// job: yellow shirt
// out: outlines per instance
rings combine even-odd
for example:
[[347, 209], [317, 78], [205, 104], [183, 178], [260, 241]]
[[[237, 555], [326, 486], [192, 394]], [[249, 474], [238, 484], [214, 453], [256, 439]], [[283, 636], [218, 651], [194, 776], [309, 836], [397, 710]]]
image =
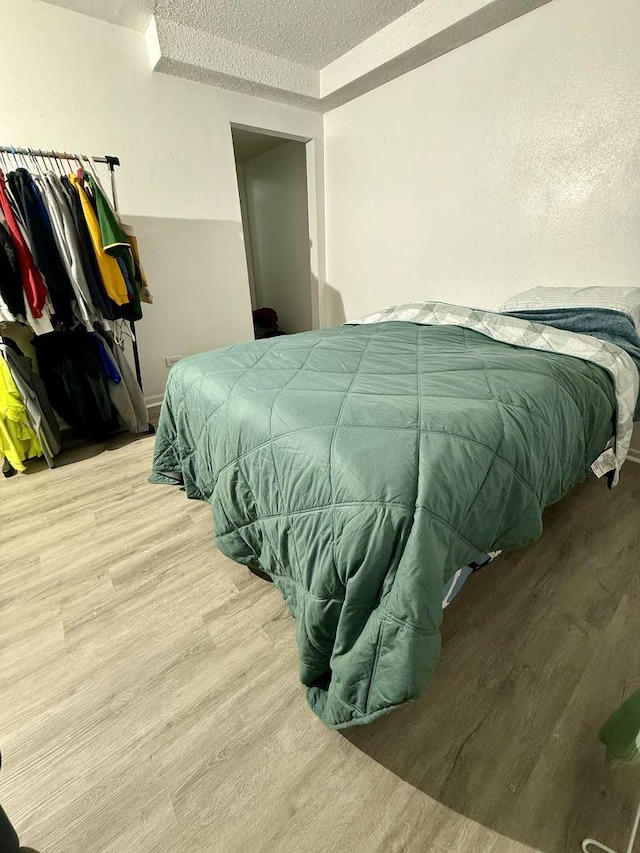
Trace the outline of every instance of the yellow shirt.
[[129, 296], [123, 276], [116, 259], [105, 252], [102, 242], [100, 227], [96, 213], [81, 183], [75, 174], [69, 174], [69, 180], [78, 192], [91, 239], [106, 292], [111, 299], [118, 305], [129, 304]]
[[6, 362], [4, 358], [0, 357], [0, 456], [4, 456], [15, 469], [20, 471], [24, 470], [24, 460], [30, 458], [42, 455], [42, 448], [39, 441], [28, 420], [26, 408]]

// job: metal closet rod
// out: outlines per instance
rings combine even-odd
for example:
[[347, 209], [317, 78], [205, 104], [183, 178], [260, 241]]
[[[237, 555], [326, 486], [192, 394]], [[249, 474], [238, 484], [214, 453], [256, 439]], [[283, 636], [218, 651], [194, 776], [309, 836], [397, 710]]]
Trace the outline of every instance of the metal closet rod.
[[[76, 154], [63, 152], [49, 151], [44, 151], [41, 149], [28, 148], [11, 146], [0, 146], [0, 153], [12, 154], [16, 154], [39, 157], [49, 159], [63, 160], [76, 159]], [[120, 161], [119, 157], [110, 155], [101, 155], [92, 157], [94, 161], [100, 163], [106, 163], [111, 170], [116, 166], [120, 166]]]

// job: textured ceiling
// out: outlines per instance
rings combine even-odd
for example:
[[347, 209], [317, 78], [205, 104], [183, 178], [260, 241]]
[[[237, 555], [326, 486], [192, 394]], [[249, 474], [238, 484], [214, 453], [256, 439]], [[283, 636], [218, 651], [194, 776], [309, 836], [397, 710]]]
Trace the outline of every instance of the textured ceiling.
[[46, 2], [113, 23], [133, 29], [142, 30], [147, 26], [150, 17], [154, 10], [156, 0], [43, 0]]
[[412, 8], [420, 4], [420, 0], [310, 0], [158, 0], [156, 13], [159, 17], [204, 30], [218, 36], [291, 61], [319, 69], [343, 54]]
[[320, 69], [411, 9], [421, 4], [422, 0], [302, 0], [43, 0], [45, 2], [135, 29], [144, 30], [154, 10], [158, 18], [196, 28], [221, 38], [315, 69]]
[[42, 1], [143, 31], [151, 68], [155, 71], [318, 111], [330, 110], [479, 37], [553, 0], [44, 0]]

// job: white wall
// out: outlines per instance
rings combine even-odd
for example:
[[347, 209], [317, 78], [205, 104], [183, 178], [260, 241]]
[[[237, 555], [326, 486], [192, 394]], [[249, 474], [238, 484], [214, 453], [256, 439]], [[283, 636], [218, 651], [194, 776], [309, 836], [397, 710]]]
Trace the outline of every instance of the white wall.
[[547, 5], [332, 112], [325, 116], [327, 243], [327, 280], [335, 309], [328, 323], [342, 320], [341, 302], [348, 318], [399, 301], [434, 298], [495, 308], [507, 295], [533, 285], [639, 284], [640, 280], [640, 6], [637, 0], [555, 0]]
[[238, 195], [230, 127], [230, 121], [317, 140], [314, 168], [322, 186], [322, 119], [314, 113], [151, 72], [143, 34], [31, 0], [0, 0], [2, 43], [0, 54], [0, 144], [118, 154], [123, 162], [118, 174], [120, 205], [126, 220], [133, 218], [139, 230], [141, 250], [155, 300], [138, 327], [146, 394], [150, 398], [161, 396], [166, 378], [165, 355], [185, 355], [253, 337]]
[[256, 307], [272, 307], [278, 312], [280, 328], [288, 334], [312, 329], [311, 278], [307, 186], [307, 171], [305, 147], [301, 142], [288, 142], [245, 161], [241, 170], [246, 202], [246, 210]]

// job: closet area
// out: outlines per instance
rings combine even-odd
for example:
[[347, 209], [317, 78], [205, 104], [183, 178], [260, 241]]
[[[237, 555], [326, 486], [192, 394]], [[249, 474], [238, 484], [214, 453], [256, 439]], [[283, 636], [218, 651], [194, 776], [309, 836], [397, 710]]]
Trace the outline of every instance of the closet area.
[[[134, 234], [118, 217], [115, 178], [118, 157], [96, 157], [0, 146], [0, 456], [5, 477], [25, 470], [28, 459], [43, 457], [52, 468], [61, 449], [61, 435], [68, 429], [88, 442], [99, 442], [121, 430], [139, 433], [151, 431], [142, 388], [134, 324], [143, 318], [142, 303], [152, 302]], [[98, 163], [107, 166], [112, 180], [109, 192], [101, 182]], [[133, 351], [135, 368], [130, 365], [124, 348], [128, 340]]]

